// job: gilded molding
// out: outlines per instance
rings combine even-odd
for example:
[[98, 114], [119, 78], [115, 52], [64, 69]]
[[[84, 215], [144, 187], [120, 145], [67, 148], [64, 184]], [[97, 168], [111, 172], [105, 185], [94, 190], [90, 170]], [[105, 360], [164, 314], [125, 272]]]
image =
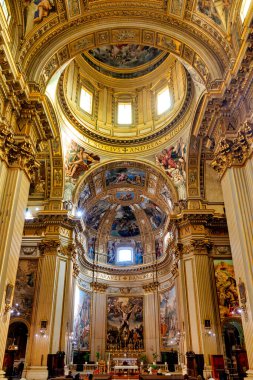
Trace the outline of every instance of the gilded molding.
[[153, 282], [143, 286], [143, 288], [146, 294], [147, 293], [152, 293], [156, 291], [157, 289], [158, 291], [159, 283], [158, 281], [155, 282]]
[[90, 285], [93, 290], [93, 291], [97, 292], [104, 293], [108, 287], [108, 285], [103, 283], [95, 282], [91, 282], [91, 284]]
[[237, 134], [237, 137], [232, 140], [233, 141], [223, 138], [219, 141], [215, 155], [215, 157], [210, 165], [219, 173], [221, 179], [227, 169], [233, 166], [243, 166], [247, 159], [252, 155], [253, 149], [253, 129], [252, 124], [246, 122], [243, 127], [240, 128]]

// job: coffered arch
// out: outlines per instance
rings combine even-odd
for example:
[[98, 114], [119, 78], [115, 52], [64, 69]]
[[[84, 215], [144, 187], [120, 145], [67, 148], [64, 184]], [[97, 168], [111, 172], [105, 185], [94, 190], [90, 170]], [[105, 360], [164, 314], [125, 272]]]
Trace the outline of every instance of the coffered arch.
[[[200, 28], [185, 21], [179, 21], [172, 18], [148, 12], [141, 13], [131, 10], [115, 12], [98, 13], [78, 19], [73, 22], [53, 28], [52, 32], [46, 31], [41, 33], [41, 37], [37, 39], [35, 34], [32, 44], [28, 41], [24, 44], [20, 54], [20, 61], [23, 65], [24, 71], [28, 73], [29, 81], [35, 83], [40, 84], [40, 88], [45, 88], [52, 75], [61, 67], [83, 51], [107, 44], [132, 43], [153, 46], [173, 54], [181, 59], [186, 65], [190, 65], [199, 74], [200, 80], [209, 87], [217, 87], [214, 82], [223, 79], [229, 64], [231, 53], [229, 47], [225, 41], [222, 46], [219, 42], [224, 39], [222, 35], [217, 42], [208, 29], [204, 31]], [[116, 27], [120, 19], [121, 28]], [[93, 23], [99, 19], [99, 23]]]

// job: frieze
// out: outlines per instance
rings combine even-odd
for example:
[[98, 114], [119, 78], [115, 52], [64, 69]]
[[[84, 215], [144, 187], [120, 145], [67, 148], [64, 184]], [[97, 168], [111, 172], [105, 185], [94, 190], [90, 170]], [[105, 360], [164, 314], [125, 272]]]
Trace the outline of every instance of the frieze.
[[25, 256], [23, 257], [38, 257], [39, 255], [39, 250], [37, 246], [21, 246], [20, 255], [21, 257]]

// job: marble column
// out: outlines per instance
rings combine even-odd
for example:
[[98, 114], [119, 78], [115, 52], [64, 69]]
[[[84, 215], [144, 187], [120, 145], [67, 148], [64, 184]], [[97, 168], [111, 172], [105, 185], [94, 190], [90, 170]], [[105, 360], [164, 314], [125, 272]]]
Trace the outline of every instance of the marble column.
[[215, 170], [220, 174], [223, 193], [232, 255], [236, 279], [239, 290], [240, 300], [240, 304], [243, 310], [242, 319], [249, 366], [248, 377], [253, 378], [253, 239], [253, 156], [253, 131], [252, 126], [246, 123], [240, 130], [236, 139], [232, 141], [222, 139], [218, 145], [216, 153], [212, 165]]
[[28, 199], [30, 180], [30, 176], [35, 166], [35, 161], [28, 142], [21, 142], [17, 143], [10, 132], [4, 129], [0, 129], [0, 138], [1, 142], [0, 147], [0, 280], [0, 374], [0, 378], [4, 377], [4, 373], [1, 369], [3, 364], [7, 335], [9, 326], [10, 312], [13, 296], [22, 237], [25, 215], [25, 211]]

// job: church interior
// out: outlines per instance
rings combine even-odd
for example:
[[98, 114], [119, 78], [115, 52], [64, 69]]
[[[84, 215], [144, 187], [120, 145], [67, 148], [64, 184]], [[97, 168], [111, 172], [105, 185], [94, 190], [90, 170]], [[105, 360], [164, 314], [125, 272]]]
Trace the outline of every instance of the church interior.
[[193, 379], [237, 380], [253, 376], [253, 0], [0, 0], [0, 379], [45, 380], [80, 373], [81, 379], [127, 379], [154, 380], [167, 374], [172, 380]]

